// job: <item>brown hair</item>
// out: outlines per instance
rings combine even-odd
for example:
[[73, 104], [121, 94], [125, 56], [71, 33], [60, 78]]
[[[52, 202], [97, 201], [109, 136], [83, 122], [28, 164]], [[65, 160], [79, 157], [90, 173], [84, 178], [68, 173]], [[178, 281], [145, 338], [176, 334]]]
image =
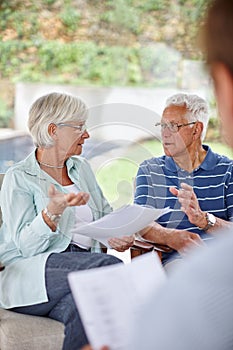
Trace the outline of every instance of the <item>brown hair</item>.
[[204, 27], [203, 37], [203, 41], [204, 51], [206, 55], [206, 60], [208, 65], [215, 62], [220, 62], [226, 65], [233, 75], [233, 0], [215, 0], [210, 2], [208, 10]]

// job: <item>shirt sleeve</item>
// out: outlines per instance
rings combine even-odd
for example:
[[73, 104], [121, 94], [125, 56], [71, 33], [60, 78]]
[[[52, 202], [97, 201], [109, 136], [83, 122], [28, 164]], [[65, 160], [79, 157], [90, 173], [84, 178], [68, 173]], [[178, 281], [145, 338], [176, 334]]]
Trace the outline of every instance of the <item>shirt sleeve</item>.
[[1, 206], [5, 228], [9, 235], [9, 240], [12, 240], [20, 255], [27, 257], [32, 256], [47, 250], [54, 240], [55, 237], [58, 236], [58, 232], [53, 232], [45, 223], [42, 217], [41, 211], [43, 207], [43, 203], [46, 203], [47, 199], [44, 194], [42, 188], [36, 201], [34, 194], [35, 185], [31, 183], [30, 185], [26, 179], [25, 179], [22, 171], [11, 171], [6, 173], [1, 192]]
[[154, 189], [152, 183], [151, 175], [150, 172], [149, 167], [146, 161], [139, 166], [139, 167], [136, 178], [136, 186], [134, 199], [134, 203], [140, 205], [146, 205], [150, 206], [155, 207], [155, 202]]
[[229, 221], [233, 221], [233, 164], [232, 164], [228, 171], [229, 175], [229, 180], [226, 186], [226, 191], [225, 200], [227, 209], [227, 213], [228, 219]]

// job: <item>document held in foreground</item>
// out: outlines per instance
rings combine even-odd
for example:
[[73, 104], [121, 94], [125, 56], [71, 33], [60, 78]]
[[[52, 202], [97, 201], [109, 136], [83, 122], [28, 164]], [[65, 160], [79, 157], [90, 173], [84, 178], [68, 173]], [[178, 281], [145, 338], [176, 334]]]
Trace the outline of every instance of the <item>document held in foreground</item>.
[[[87, 236], [99, 241], [105, 245], [105, 246], [109, 247], [107, 240], [112, 237], [119, 237], [127, 235], [131, 235], [141, 230], [159, 217], [171, 210], [168, 208], [160, 209], [150, 208], [134, 204], [124, 206], [114, 211], [100, 219], [92, 222], [81, 225], [77, 229], [77, 234]], [[72, 239], [75, 240], [75, 235]]]
[[99, 350], [102, 345], [109, 345], [111, 350], [128, 350], [131, 328], [139, 310], [143, 307], [145, 302], [152, 293], [154, 298], [160, 286], [166, 281], [166, 275], [157, 254], [152, 252], [133, 259], [132, 263], [128, 264], [119, 264], [88, 270], [76, 272], [71, 272], [68, 276], [69, 283], [85, 329], [89, 340], [94, 350]]

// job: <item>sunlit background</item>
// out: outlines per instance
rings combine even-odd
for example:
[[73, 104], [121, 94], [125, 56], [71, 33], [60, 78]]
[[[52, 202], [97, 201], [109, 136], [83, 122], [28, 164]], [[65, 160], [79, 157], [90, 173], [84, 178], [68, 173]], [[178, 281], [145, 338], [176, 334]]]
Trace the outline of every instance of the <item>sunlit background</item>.
[[90, 108], [90, 116], [88, 125], [91, 136], [84, 149], [84, 156], [88, 158], [106, 197], [115, 209], [133, 201], [134, 181], [138, 166], [144, 159], [160, 155], [163, 151], [154, 124], [160, 117], [166, 98], [178, 91], [196, 93], [208, 100], [211, 114], [210, 123], [206, 141], [215, 151], [232, 157], [231, 150], [224, 144], [216, 116], [216, 108], [212, 85], [203, 63], [203, 59], [199, 45], [198, 33], [201, 26], [208, 0], [72, 0], [51, 0], [35, 1], [1, 0], [0, 6], [0, 172], [4, 172], [15, 162], [25, 157], [34, 148], [26, 126], [29, 106], [40, 95], [53, 91], [69, 92], [81, 96]]

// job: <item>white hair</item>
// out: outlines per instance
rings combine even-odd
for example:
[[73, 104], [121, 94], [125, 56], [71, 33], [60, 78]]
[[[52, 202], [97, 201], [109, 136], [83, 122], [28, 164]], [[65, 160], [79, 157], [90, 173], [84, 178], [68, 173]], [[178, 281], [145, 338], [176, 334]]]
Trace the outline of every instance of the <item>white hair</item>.
[[188, 111], [187, 115], [186, 115], [189, 122], [196, 121], [202, 122], [203, 124], [203, 129], [201, 137], [202, 141], [204, 140], [206, 133], [208, 125], [209, 119], [209, 111], [207, 102], [202, 98], [196, 95], [192, 94], [179, 93], [172, 96], [167, 99], [165, 104], [166, 108], [172, 105], [177, 106], [186, 106], [186, 107]]
[[29, 111], [28, 127], [31, 134], [34, 142], [36, 146], [43, 147], [47, 148], [53, 146], [54, 142], [52, 138], [49, 134], [48, 129], [49, 124], [54, 123], [54, 124], [70, 122], [85, 122], [88, 116], [88, 111], [87, 107], [83, 101], [78, 97], [63, 93], [53, 92], [39, 98], [33, 103]]

